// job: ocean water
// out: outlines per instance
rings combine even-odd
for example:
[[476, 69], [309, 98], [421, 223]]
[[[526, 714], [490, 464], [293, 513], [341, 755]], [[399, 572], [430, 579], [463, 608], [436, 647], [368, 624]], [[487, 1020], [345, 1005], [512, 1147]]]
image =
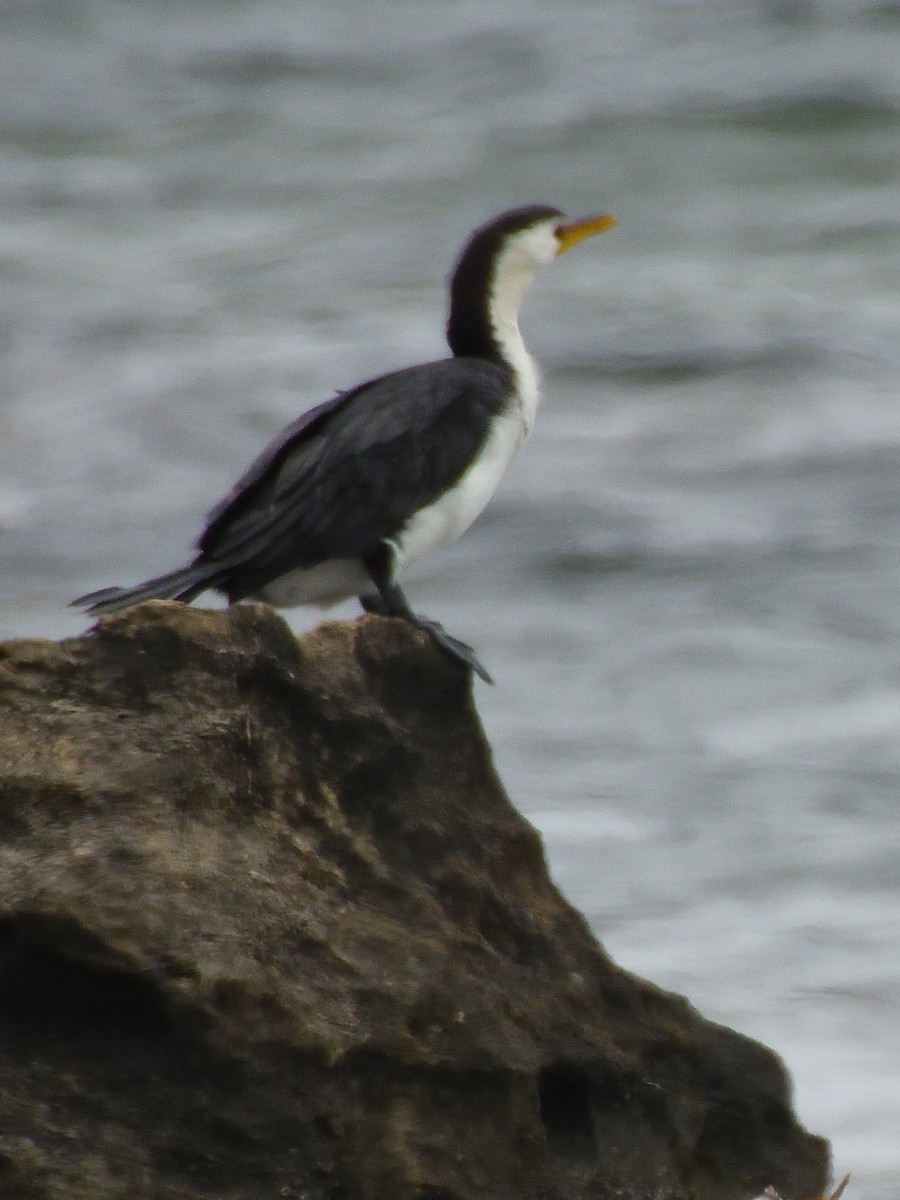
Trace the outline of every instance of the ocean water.
[[[302, 409], [363, 377], [443, 353], [444, 278], [472, 226], [511, 204], [549, 201], [574, 214], [611, 210], [618, 228], [568, 255], [537, 281], [521, 325], [544, 370], [544, 403], [529, 445], [481, 522], [458, 544], [422, 564], [405, 582], [414, 604], [475, 645], [498, 685], [477, 687], [480, 708], [511, 798], [543, 832], [554, 877], [618, 961], [776, 1049], [792, 1071], [800, 1119], [832, 1140], [836, 1173], [853, 1172], [847, 1200], [900, 1197], [900, 590], [898, 456], [900, 445], [900, 5], [894, 0], [395, 0], [335, 5], [328, 0], [18, 0], [0, 7], [0, 636], [68, 636], [85, 627], [66, 602], [89, 588], [135, 580], [183, 562], [205, 512], [270, 436]], [[290, 618], [299, 631], [320, 617], [303, 611]]]

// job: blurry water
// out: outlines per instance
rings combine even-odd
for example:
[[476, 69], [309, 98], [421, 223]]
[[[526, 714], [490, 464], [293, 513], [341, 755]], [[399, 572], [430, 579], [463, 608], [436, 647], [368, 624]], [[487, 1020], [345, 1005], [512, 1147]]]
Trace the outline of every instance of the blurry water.
[[544, 832], [555, 876], [621, 964], [687, 995], [704, 1012], [776, 1047], [792, 1069], [801, 1119], [833, 1140], [837, 1172], [853, 1171], [852, 1200], [883, 1200], [900, 1192], [900, 833], [900, 563], [897, 552], [900, 223], [900, 6], [892, 0], [607, 0], [334, 3], [324, 0], [21, 0], [0, 13], [0, 636], [67, 636], [85, 627], [65, 602], [88, 587], [135, 580], [183, 561], [205, 511], [266, 440], [300, 409], [378, 371], [442, 353], [443, 278], [468, 229], [501, 208], [534, 200], [618, 215], [617, 230], [576, 250], [537, 283], [522, 323], [546, 373], [545, 404], [527, 451], [478, 527], [407, 581], [413, 600], [477, 646], [499, 683], [478, 696], [509, 794]]

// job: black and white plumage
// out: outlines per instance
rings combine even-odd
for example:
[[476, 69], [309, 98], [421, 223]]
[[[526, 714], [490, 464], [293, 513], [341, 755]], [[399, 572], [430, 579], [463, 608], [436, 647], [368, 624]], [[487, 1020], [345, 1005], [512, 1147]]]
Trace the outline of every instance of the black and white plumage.
[[531, 428], [538, 404], [538, 372], [517, 328], [521, 298], [539, 270], [574, 243], [613, 225], [606, 214], [570, 222], [555, 207], [531, 206], [504, 213], [476, 231], [460, 255], [451, 282], [447, 338], [453, 357], [400, 370], [363, 383], [307, 411], [278, 435], [210, 514], [194, 560], [185, 567], [129, 588], [110, 588], [84, 596], [73, 602], [98, 615], [154, 598], [190, 601], [209, 588], [223, 593], [232, 602], [253, 597], [284, 607], [304, 604], [325, 605], [357, 594], [366, 610], [404, 618], [429, 631], [443, 648], [489, 680], [471, 648], [451, 637], [437, 624], [413, 613], [395, 579], [400, 568], [459, 537], [482, 511]]

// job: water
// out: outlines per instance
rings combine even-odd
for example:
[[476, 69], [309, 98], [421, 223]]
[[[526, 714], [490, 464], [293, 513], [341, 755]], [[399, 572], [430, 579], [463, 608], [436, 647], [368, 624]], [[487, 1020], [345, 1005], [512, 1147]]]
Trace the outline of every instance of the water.
[[65, 602], [90, 587], [135, 580], [183, 561], [205, 511], [274, 431], [304, 407], [374, 372], [440, 354], [446, 269], [468, 229], [504, 206], [542, 200], [575, 214], [610, 209], [618, 229], [577, 249], [537, 282], [522, 324], [544, 368], [546, 401], [525, 454], [478, 527], [407, 580], [414, 602], [475, 644], [499, 683], [478, 699], [510, 795], [544, 832], [554, 875], [618, 960], [780, 1051], [794, 1076], [800, 1118], [832, 1139], [837, 1173], [854, 1172], [848, 1200], [882, 1200], [900, 1194], [900, 833], [900, 574], [897, 489], [900, 236], [900, 5], [889, 0], [426, 2], [87, 0], [18, 0], [0, 14], [0, 637], [69, 635], [84, 627]]

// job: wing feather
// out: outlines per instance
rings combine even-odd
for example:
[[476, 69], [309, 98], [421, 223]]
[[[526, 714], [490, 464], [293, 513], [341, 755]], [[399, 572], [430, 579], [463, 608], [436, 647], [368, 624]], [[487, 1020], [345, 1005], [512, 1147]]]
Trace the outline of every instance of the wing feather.
[[[253, 575], [253, 589], [295, 567], [310, 566], [329, 558], [358, 557], [371, 552], [380, 541], [398, 533], [409, 518], [459, 479], [488, 434], [491, 419], [509, 401], [509, 375], [503, 367], [479, 360], [455, 358], [405, 369], [363, 384], [318, 406], [289, 426], [259, 456], [221, 504], [214, 509], [199, 544], [201, 559]], [[245, 594], [236, 577], [237, 594]]]

